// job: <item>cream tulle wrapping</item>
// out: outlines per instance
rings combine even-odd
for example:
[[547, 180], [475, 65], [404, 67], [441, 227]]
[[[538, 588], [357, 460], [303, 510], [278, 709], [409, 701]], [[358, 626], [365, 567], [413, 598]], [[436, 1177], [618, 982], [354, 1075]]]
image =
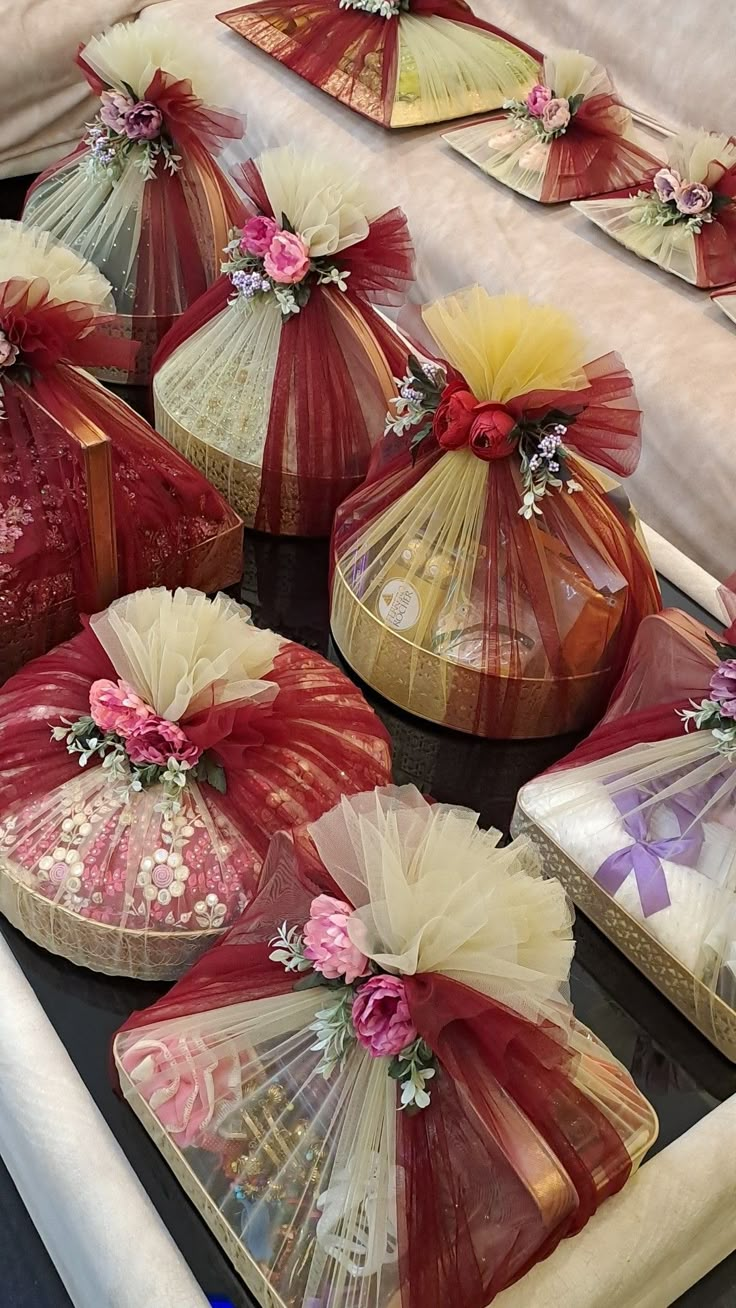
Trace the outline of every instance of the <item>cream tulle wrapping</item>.
[[578, 903], [730, 1058], [736, 1062], [736, 772], [733, 761], [720, 752], [710, 729], [695, 730], [683, 735], [677, 709], [705, 698], [716, 657], [690, 619], [675, 613], [645, 621], [632, 649], [631, 662], [605, 720], [569, 762], [525, 786], [519, 794], [514, 830], [528, 830], [542, 844], [542, 853]]
[[526, 92], [537, 79], [538, 65], [535, 53], [509, 35], [475, 17], [467, 6], [454, 0], [411, 4], [411, 11], [383, 19], [355, 8], [341, 8], [337, 0], [262, 0], [218, 15], [223, 22], [316, 85], [354, 109], [390, 128], [447, 120], [500, 107], [505, 98]]
[[[220, 249], [239, 207], [232, 186], [213, 160], [218, 126], [227, 135], [240, 134], [221, 114], [217, 123], [207, 119], [205, 106], [218, 104], [222, 90], [215, 67], [202, 57], [196, 43], [169, 23], [121, 24], [86, 44], [81, 59], [83, 71], [96, 90], [132, 91], [137, 101], [150, 101], [150, 89], [160, 78], [164, 124], [179, 155], [179, 172], [169, 173], [160, 160], [151, 176], [146, 175], [134, 150], [127, 157], [119, 176], [89, 174], [90, 151], [84, 141], [71, 156], [48, 169], [31, 188], [23, 219], [45, 229], [100, 268], [112, 284], [118, 316], [114, 331], [140, 343], [135, 369], [126, 376], [115, 370], [97, 370], [104, 380], [148, 383], [153, 350], [171, 323], [217, 276]], [[184, 105], [171, 99], [172, 85], [178, 97], [191, 97]], [[202, 145], [203, 128], [211, 133]]]
[[449, 144], [490, 176], [533, 200], [548, 202], [563, 201], [617, 189], [643, 179], [649, 167], [656, 164], [633, 125], [631, 114], [618, 100], [606, 70], [592, 58], [572, 49], [545, 56], [540, 82], [558, 99], [582, 98], [565, 133], [560, 138], [544, 141], [534, 128], [535, 119], [520, 119], [506, 112], [490, 120], [457, 129], [444, 136]]
[[[175, 976], [242, 911], [254, 888], [271, 833], [328, 807], [342, 790], [363, 784], [366, 773], [386, 779], [388, 753], [383, 734], [357, 692], [319, 657], [249, 623], [249, 611], [221, 594], [212, 602], [196, 591], [147, 590], [122, 599], [94, 618], [82, 635], [31, 665], [8, 683], [2, 695], [0, 737], [0, 907], [15, 924], [48, 948], [98, 970], [151, 978]], [[91, 684], [120, 677], [161, 717], [178, 724], [205, 750], [212, 750], [224, 770], [227, 792], [220, 794], [211, 775], [185, 783], [173, 807], [159, 783], [135, 790], [126, 771], [121, 777], [104, 765], [79, 767], [79, 754], [69, 756], [63, 741], [49, 740], [50, 728], [89, 715]]]
[[580, 202], [573, 206], [614, 239], [640, 257], [693, 284], [701, 286], [719, 286], [736, 278], [736, 171], [736, 141], [731, 137], [702, 132], [674, 138], [668, 142], [668, 165], [690, 182], [704, 183], [714, 193], [723, 195], [727, 202], [716, 214], [713, 221], [704, 223], [699, 233], [678, 222], [665, 226], [641, 221], [647, 211], [647, 200], [652, 191], [651, 183], [638, 192], [634, 188], [622, 198], [605, 198]]
[[312, 281], [308, 299], [297, 312], [285, 318], [274, 292], [244, 299], [227, 276], [187, 314], [155, 359], [153, 389], [157, 428], [209, 477], [249, 525], [278, 534], [328, 535], [335, 507], [364, 477], [373, 444], [381, 434], [386, 405], [395, 391], [392, 376], [406, 356], [399, 339], [371, 305], [399, 301], [411, 276], [411, 248], [403, 214], [381, 204], [347, 164], [286, 147], [268, 151], [245, 166], [242, 182], [249, 216], [265, 213], [280, 225], [284, 217], [306, 246], [310, 260], [329, 260], [346, 273], [342, 290]]
[[[361, 677], [393, 701], [425, 718], [490, 736], [551, 735], [591, 721], [622, 665], [639, 615], [658, 606], [656, 583], [635, 530], [619, 515], [596, 473], [577, 454], [624, 474], [636, 465], [638, 418], [631, 380], [616, 355], [587, 363], [584, 343], [573, 323], [552, 307], [533, 305], [519, 297], [491, 297], [477, 286], [444, 299], [422, 311], [433, 355], [447, 360], [431, 432], [413, 451], [406, 432], [390, 436], [377, 448], [367, 481], [338, 509], [333, 536], [332, 631], [342, 652]], [[464, 397], [481, 421], [498, 411], [515, 433], [535, 413], [548, 429], [571, 414], [564, 438], [576, 452], [565, 456], [579, 491], [550, 486], [528, 517], [521, 516], [525, 494], [517, 435], [498, 451], [475, 453], [472, 436], [454, 438], [455, 408]]]
[[[540, 879], [527, 841], [498, 849], [498, 833], [478, 831], [476, 815], [464, 809], [429, 805], [412, 786], [347, 798], [292, 844], [283, 836], [273, 841], [258, 898], [233, 931], [162, 1003], [133, 1019], [115, 1040], [115, 1056], [124, 1092], [255, 1294], [280, 1308], [435, 1308], [480, 1306], [564, 1234], [580, 1200], [571, 1179], [532, 1125], [509, 1083], [503, 1089], [490, 1065], [468, 1083], [456, 1084], [440, 1058], [429, 1105], [411, 1117], [399, 1110], [398, 1083], [388, 1075], [388, 1061], [354, 1043], [328, 1080], [320, 1073], [312, 1024], [334, 990], [293, 990], [278, 963], [268, 962], [268, 936], [282, 921], [301, 924], [309, 910], [310, 885], [342, 896], [355, 910], [347, 925], [350, 937], [383, 971], [420, 981], [453, 987], [472, 1014], [486, 1003], [532, 1031], [552, 1030], [576, 1093], [621, 1149], [624, 1173], [630, 1173], [656, 1135], [655, 1118], [622, 1068], [592, 1034], [575, 1022], [566, 995], [572, 945], [570, 912], [560, 886]], [[603, 1197], [612, 1183], [612, 1157], [598, 1148], [591, 1187]], [[430, 1233], [419, 1212], [424, 1203], [437, 1205], [436, 1244], [411, 1245]], [[489, 1131], [500, 1151], [497, 1172], [485, 1166]], [[542, 1221], [535, 1244], [534, 1218], [524, 1216], [523, 1192]], [[449, 1298], [446, 1287], [456, 1261], [462, 1267]], [[471, 1127], [475, 1153], [458, 1121], [455, 1112]], [[467, 1073], [478, 1055], [466, 1047]], [[455, 1220], [457, 1248], [450, 1242]]]

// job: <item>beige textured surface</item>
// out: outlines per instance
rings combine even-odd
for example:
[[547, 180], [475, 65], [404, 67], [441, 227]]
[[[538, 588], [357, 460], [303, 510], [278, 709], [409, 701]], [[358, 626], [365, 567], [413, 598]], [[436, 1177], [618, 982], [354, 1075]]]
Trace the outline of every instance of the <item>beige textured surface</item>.
[[[730, 497], [720, 489], [731, 484], [736, 446], [736, 328], [704, 294], [638, 259], [610, 241], [571, 208], [534, 205], [490, 180], [444, 145], [434, 127], [391, 133], [362, 118], [296, 76], [214, 20], [223, 0], [165, 0], [154, 9], [193, 27], [219, 60], [227, 104], [248, 114], [247, 136], [226, 158], [234, 159], [287, 141], [348, 157], [406, 211], [418, 250], [418, 298], [429, 299], [479, 280], [492, 293], [511, 290], [556, 303], [573, 314], [587, 333], [594, 353], [618, 349], [633, 373], [644, 414], [644, 451], [640, 467], [627, 484], [643, 520], [707, 571], [723, 579], [735, 569], [736, 553]], [[573, 10], [571, 2], [542, 8], [527, 0], [512, 7], [510, 0], [476, 0], [476, 10], [532, 39], [542, 39], [542, 22], [557, 40], [573, 39], [558, 14]], [[577, 43], [604, 61], [618, 25], [624, 26], [620, 7], [603, 22], [598, 5], [580, 11]], [[648, 15], [628, 0], [630, 34], [651, 21]], [[691, 94], [695, 113], [702, 91], [713, 91], [697, 78]], [[723, 38], [736, 20], [730, 9], [720, 19]], [[534, 8], [540, 12], [534, 27], [529, 16]], [[688, 68], [693, 66], [692, 48], [688, 48]], [[677, 8], [685, 13], [685, 0], [677, 0]], [[715, 0], [705, 6], [715, 12]]]

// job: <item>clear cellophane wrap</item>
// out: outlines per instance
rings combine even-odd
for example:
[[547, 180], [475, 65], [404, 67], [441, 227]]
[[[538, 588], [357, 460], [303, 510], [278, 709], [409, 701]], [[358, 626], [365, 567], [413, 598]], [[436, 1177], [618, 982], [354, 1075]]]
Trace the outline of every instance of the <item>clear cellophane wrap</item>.
[[[109, 364], [127, 366], [136, 347], [106, 334], [114, 309], [109, 282], [91, 266], [43, 231], [8, 222], [0, 224], [0, 332], [17, 354], [14, 366], [0, 369], [0, 561], [0, 680], [79, 629], [81, 612], [91, 612], [119, 594], [150, 584], [189, 584], [209, 591], [236, 582], [242, 573], [242, 524], [220, 495], [132, 409], [97, 383], [85, 369]], [[89, 452], [105, 454], [104, 475], [91, 483], [88, 473]]]
[[[709, 696], [709, 682], [720, 660], [706, 631], [691, 617], [675, 609], [645, 619], [637, 635], [626, 670], [606, 716], [589, 738], [555, 769], [522, 788], [515, 818], [516, 829], [530, 829], [554, 844], [560, 874], [579, 903], [671, 999], [735, 1062], [736, 1052], [736, 769], [709, 729], [686, 730], [678, 713]], [[724, 639], [733, 641], [736, 631], [732, 626]]]
[[489, 175], [527, 197], [543, 203], [558, 203], [602, 194], [641, 183], [659, 165], [634, 129], [631, 113], [621, 102], [605, 69], [590, 57], [571, 49], [544, 56], [541, 83], [557, 98], [583, 97], [564, 132], [549, 140], [541, 140], [532, 119], [523, 119], [504, 112], [484, 121], [456, 129], [444, 137], [450, 144]]
[[[656, 1118], [627, 1073], [595, 1036], [574, 1019], [566, 989], [573, 947], [570, 913], [562, 887], [541, 877], [526, 839], [499, 850], [499, 832], [480, 832], [474, 812], [430, 803], [410, 785], [354, 796], [292, 839], [279, 835], [271, 846], [257, 897], [237, 925], [162, 1001], [131, 1019], [115, 1039], [115, 1056], [124, 1092], [257, 1296], [277, 1308], [486, 1308], [497, 1293], [582, 1226], [606, 1197], [620, 1190], [656, 1136]], [[355, 1041], [326, 1079], [311, 1024], [335, 992], [321, 984], [304, 990], [270, 953], [270, 939], [283, 923], [303, 925], [317, 894], [336, 896], [350, 912], [346, 930], [376, 966], [403, 980], [411, 1023], [437, 1057], [429, 1104], [411, 1113], [400, 1108], [398, 1083], [389, 1072], [390, 1061]]]
[[48, 231], [98, 267], [112, 284], [116, 315], [108, 329], [113, 336], [138, 343], [138, 352], [130, 366], [95, 368], [98, 378], [122, 384], [149, 384], [154, 351], [171, 324], [217, 279], [222, 247], [241, 210], [237, 194], [214, 158], [227, 140], [242, 137], [243, 121], [235, 114], [215, 108], [221, 89], [218, 68], [205, 61], [195, 42], [173, 24], [161, 22], [121, 24], [89, 42], [78, 57], [83, 72], [95, 94], [111, 91], [133, 96], [160, 109], [165, 130], [179, 159], [176, 172], [167, 168], [160, 157], [150, 178], [133, 150], [118, 177], [89, 174], [90, 146], [83, 140], [72, 154], [49, 167], [30, 188], [23, 219]]
[[[91, 619], [85, 632], [25, 668], [0, 691], [0, 907], [7, 917], [43, 946], [96, 970], [152, 978], [175, 977], [239, 915], [251, 896], [273, 832], [316, 818], [344, 793], [387, 781], [390, 763], [387, 735], [357, 689], [319, 655], [250, 624], [248, 610], [221, 594], [212, 600], [193, 590], [152, 589], [126, 597]], [[225, 794], [204, 780], [189, 781], [181, 792], [179, 810], [166, 805], [160, 784], [136, 791], [93, 758], [83, 768], [62, 742], [51, 739], [51, 727], [89, 715], [92, 683], [121, 678], [160, 716], [180, 724], [189, 739], [213, 753], [225, 772]]]
[[217, 15], [228, 26], [315, 85], [357, 111], [387, 127], [403, 127], [447, 120], [500, 107], [505, 99], [528, 91], [538, 78], [540, 54], [479, 17], [461, 0], [412, 0], [407, 11], [388, 17], [340, 6], [339, 0], [259, 0], [255, 3]]
[[477, 734], [500, 737], [548, 736], [589, 726], [601, 711], [622, 669], [640, 617], [660, 607], [658, 588], [644, 548], [627, 515], [591, 464], [623, 477], [635, 468], [639, 451], [639, 415], [630, 375], [614, 353], [585, 364], [585, 345], [565, 315], [515, 297], [490, 297], [477, 286], [438, 302], [422, 312], [434, 355], [447, 361], [479, 401], [503, 404], [516, 415], [570, 408], [579, 412], [567, 431], [568, 463], [580, 490], [549, 489], [530, 519], [519, 515], [524, 493], [517, 453], [485, 462], [468, 448], [442, 449], [432, 434], [413, 452], [407, 438], [388, 437], [377, 450], [366, 483], [339, 508], [333, 533], [332, 630], [340, 650], [363, 679], [389, 699], [422, 717]]
[[736, 138], [700, 131], [674, 137], [667, 142], [668, 165], [687, 181], [704, 185], [719, 199], [711, 218], [696, 232], [680, 221], [665, 225], [642, 222], [647, 199], [652, 194], [655, 168], [644, 186], [631, 186], [614, 195], [581, 202], [575, 206], [590, 220], [633, 253], [694, 285], [707, 288], [723, 286], [736, 281]]
[[387, 210], [345, 164], [289, 147], [269, 151], [239, 169], [245, 216], [285, 217], [304, 242], [312, 259], [330, 258], [346, 274], [345, 290], [314, 283], [306, 305], [286, 319], [273, 293], [243, 300], [225, 274], [164, 339], [154, 361], [154, 399], [158, 429], [215, 483], [249, 526], [278, 534], [328, 536], [337, 504], [365, 477], [372, 448], [382, 433], [386, 407], [395, 390], [393, 377], [405, 367], [406, 347], [373, 306], [401, 303], [413, 275], [413, 251], [405, 217], [400, 209]]

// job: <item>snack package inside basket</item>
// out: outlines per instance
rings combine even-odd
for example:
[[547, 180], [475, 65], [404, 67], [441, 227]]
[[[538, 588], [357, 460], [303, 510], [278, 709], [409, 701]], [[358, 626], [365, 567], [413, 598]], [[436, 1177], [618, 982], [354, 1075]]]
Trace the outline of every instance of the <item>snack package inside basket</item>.
[[464, 0], [258, 0], [252, 4], [217, 15], [225, 24], [319, 88], [383, 126], [393, 128], [443, 121], [498, 108], [510, 97], [525, 94], [538, 79], [540, 53], [475, 15]]
[[642, 187], [632, 186], [616, 195], [581, 202], [575, 205], [586, 217], [636, 255], [699, 287], [720, 287], [736, 281], [736, 138], [700, 131], [673, 137], [667, 143], [668, 166], [658, 168]]
[[[597, 919], [605, 912], [604, 930], [623, 947], [632, 946], [634, 960], [734, 1062], [736, 1049], [736, 623], [718, 640], [686, 614], [670, 610], [642, 622], [623, 679], [603, 722], [561, 765], [522, 788], [514, 824], [551, 839], [560, 851], [558, 872], [582, 907]], [[736, 600], [730, 596], [731, 617], [736, 616]]]
[[506, 100], [501, 113], [488, 120], [455, 129], [444, 137], [453, 148], [479, 166], [488, 175], [528, 197], [546, 204], [569, 201], [641, 184], [660, 166], [634, 127], [631, 113], [620, 101], [605, 68], [590, 57], [573, 50], [563, 50], [544, 58], [541, 80], [524, 97]]
[[659, 608], [659, 589], [624, 496], [591, 465], [625, 477], [638, 462], [640, 417], [631, 377], [615, 353], [592, 360], [576, 327], [562, 312], [512, 296], [492, 297], [476, 286], [424, 308], [427, 357], [414, 356], [365, 483], [338, 509], [333, 534], [332, 631], [341, 652], [363, 679], [389, 699], [424, 718], [489, 737], [548, 736], [590, 725], [601, 711], [622, 668], [641, 616]]
[[93, 91], [100, 96], [100, 110], [74, 153], [48, 168], [29, 189], [23, 220], [45, 229], [97, 266], [111, 282], [117, 313], [110, 332], [139, 343], [137, 356], [129, 368], [99, 368], [96, 375], [113, 382], [148, 385], [154, 349], [171, 324], [218, 276], [221, 249], [241, 210], [236, 192], [214, 158], [226, 141], [242, 137], [243, 121], [236, 115], [215, 107], [222, 87], [218, 67], [206, 63], [195, 43], [171, 22], [159, 21], [120, 24], [90, 41], [79, 54], [78, 62]]
[[250, 623], [248, 610], [222, 594], [212, 600], [193, 590], [148, 589], [121, 599], [90, 619], [83, 633], [25, 668], [0, 691], [0, 910], [32, 940], [91, 969], [151, 979], [175, 977], [237, 917], [252, 895], [272, 834], [320, 816], [342, 794], [390, 779], [388, 736], [356, 687], [321, 656]]
[[189, 584], [211, 590], [237, 582], [242, 572], [242, 524], [220, 495], [132, 409], [101, 386], [83, 368], [128, 363], [136, 346], [105, 334], [115, 309], [109, 283], [94, 267], [42, 231], [9, 221], [0, 223], [0, 679], [80, 628], [80, 614], [106, 605], [118, 594], [150, 583]]
[[288, 147], [268, 151], [240, 168], [238, 180], [244, 195], [244, 224], [231, 232], [219, 281], [185, 314], [162, 343], [154, 361], [154, 399], [158, 429], [217, 484], [248, 525], [277, 534], [328, 535], [336, 506], [365, 477], [372, 447], [382, 434], [387, 403], [396, 393], [393, 377], [406, 369], [406, 346], [373, 306], [401, 303], [413, 276], [413, 251], [404, 213], [386, 207], [345, 162]]
[[498, 1292], [581, 1228], [606, 1198], [621, 1189], [657, 1136], [656, 1116], [623, 1067], [573, 1015], [566, 990], [573, 949], [570, 908], [560, 884], [543, 878], [526, 838], [499, 849], [499, 832], [479, 830], [475, 812], [428, 802], [411, 785], [352, 796], [305, 830], [273, 840], [257, 895], [237, 925], [168, 995], [127, 1022], [113, 1045], [123, 1091], [257, 1297], [286, 1308], [484, 1308]]

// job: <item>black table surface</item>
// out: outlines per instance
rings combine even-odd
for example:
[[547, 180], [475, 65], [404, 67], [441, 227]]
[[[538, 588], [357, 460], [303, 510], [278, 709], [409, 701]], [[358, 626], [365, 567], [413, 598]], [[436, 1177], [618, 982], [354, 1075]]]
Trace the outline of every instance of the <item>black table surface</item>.
[[[206, 1294], [230, 1300], [234, 1308], [253, 1308], [254, 1302], [132, 1112], [113, 1092], [108, 1071], [108, 1049], [114, 1032], [132, 1011], [147, 1006], [165, 987], [103, 977], [75, 967], [35, 947], [5, 923], [1, 927], [22, 968], [93, 1097]], [[736, 1068], [727, 1063], [585, 919], [578, 915], [575, 927], [577, 947], [571, 983], [576, 1012], [608, 1045], [628, 1068], [659, 1114], [661, 1129], [657, 1149], [666, 1146], [736, 1090]], [[413, 782], [439, 800], [460, 802], [480, 811], [483, 823], [507, 832], [517, 790], [524, 782], [570, 750], [576, 737], [539, 742], [492, 742], [479, 740], [427, 725], [391, 707], [366, 690], [393, 737], [395, 779]], [[254, 619], [340, 662], [329, 636], [326, 577], [327, 542], [283, 541], [248, 535], [244, 580], [236, 592], [253, 610]], [[8, 1175], [0, 1166], [0, 1308], [68, 1308], [70, 1301]], [[736, 1304], [736, 1255], [677, 1302], [684, 1308], [725, 1308]], [[667, 588], [666, 602], [694, 610], [687, 599]]]

